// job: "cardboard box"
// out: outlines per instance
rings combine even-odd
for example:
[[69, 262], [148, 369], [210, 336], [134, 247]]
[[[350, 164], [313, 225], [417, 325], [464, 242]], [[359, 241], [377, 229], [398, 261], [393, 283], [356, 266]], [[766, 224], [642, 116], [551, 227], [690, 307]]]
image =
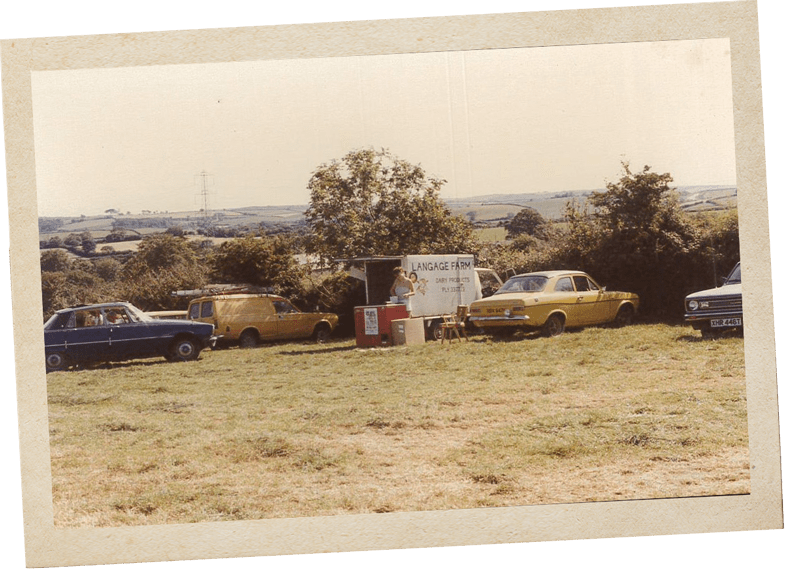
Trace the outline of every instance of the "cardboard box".
[[396, 319], [391, 322], [392, 328], [392, 345], [412, 345], [425, 343], [425, 331], [423, 318], [409, 318], [405, 319]]

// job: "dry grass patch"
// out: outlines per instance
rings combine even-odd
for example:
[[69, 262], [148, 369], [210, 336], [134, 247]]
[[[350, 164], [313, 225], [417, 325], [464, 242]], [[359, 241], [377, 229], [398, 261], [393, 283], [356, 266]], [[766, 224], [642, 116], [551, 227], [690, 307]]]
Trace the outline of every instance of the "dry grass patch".
[[250, 350], [231, 349], [204, 353], [199, 362], [169, 364], [156, 359], [48, 376], [54, 508], [57, 526], [112, 526], [462, 508], [559, 502], [748, 493], [749, 487], [742, 337], [704, 342], [687, 328], [639, 325], [623, 329], [589, 329], [550, 339], [518, 335], [500, 340], [474, 335], [468, 343], [359, 350], [351, 340], [325, 344], [277, 344]]

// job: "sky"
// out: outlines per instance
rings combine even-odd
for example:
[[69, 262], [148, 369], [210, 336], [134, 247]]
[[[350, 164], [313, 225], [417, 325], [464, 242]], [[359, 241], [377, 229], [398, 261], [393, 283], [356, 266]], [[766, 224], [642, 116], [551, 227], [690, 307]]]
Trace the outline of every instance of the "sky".
[[308, 204], [307, 182], [316, 168], [360, 148], [383, 148], [447, 181], [441, 192], [445, 199], [491, 194], [598, 189], [621, 175], [621, 160], [628, 160], [635, 171], [648, 164], [657, 172], [671, 172], [677, 185], [735, 184], [735, 171], [729, 42], [724, 39], [706, 40], [509, 49], [272, 61], [33, 72], [33, 105], [39, 214], [43, 216], [95, 215], [112, 208], [121, 212], [197, 210], [203, 206], [202, 186], [206, 183], [209, 210], [261, 205]]

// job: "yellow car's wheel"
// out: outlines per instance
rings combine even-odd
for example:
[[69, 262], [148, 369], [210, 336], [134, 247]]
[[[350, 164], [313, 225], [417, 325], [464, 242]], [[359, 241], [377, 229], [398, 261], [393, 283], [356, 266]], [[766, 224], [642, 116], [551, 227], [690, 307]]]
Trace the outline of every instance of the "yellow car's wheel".
[[562, 334], [565, 329], [565, 321], [563, 316], [559, 314], [551, 314], [546, 321], [542, 329], [542, 334], [547, 337], [554, 337]]
[[634, 310], [632, 306], [628, 304], [624, 304], [626, 305], [621, 306], [618, 311], [614, 321], [614, 325], [618, 327], [622, 327], [631, 325], [633, 321], [634, 315]]

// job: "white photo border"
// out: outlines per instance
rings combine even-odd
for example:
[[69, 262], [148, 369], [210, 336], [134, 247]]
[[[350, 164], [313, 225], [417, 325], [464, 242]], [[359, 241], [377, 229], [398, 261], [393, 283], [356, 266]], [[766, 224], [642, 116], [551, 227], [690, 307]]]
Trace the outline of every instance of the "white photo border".
[[[756, 2], [723, 3], [440, 18], [154, 33], [7, 41], [3, 42], [3, 94], [6, 136], [10, 227], [11, 267], [27, 561], [30, 566], [68, 565], [461, 545], [781, 528], [782, 503], [769, 242]], [[40, 288], [30, 72], [39, 69], [166, 64], [433, 51], [637, 41], [694, 39], [725, 36], [731, 40], [740, 221], [745, 282], [745, 328], [752, 491], [749, 496], [696, 498], [424, 512], [185, 525], [66, 530], [53, 528], [45, 379], [41, 357]]]

